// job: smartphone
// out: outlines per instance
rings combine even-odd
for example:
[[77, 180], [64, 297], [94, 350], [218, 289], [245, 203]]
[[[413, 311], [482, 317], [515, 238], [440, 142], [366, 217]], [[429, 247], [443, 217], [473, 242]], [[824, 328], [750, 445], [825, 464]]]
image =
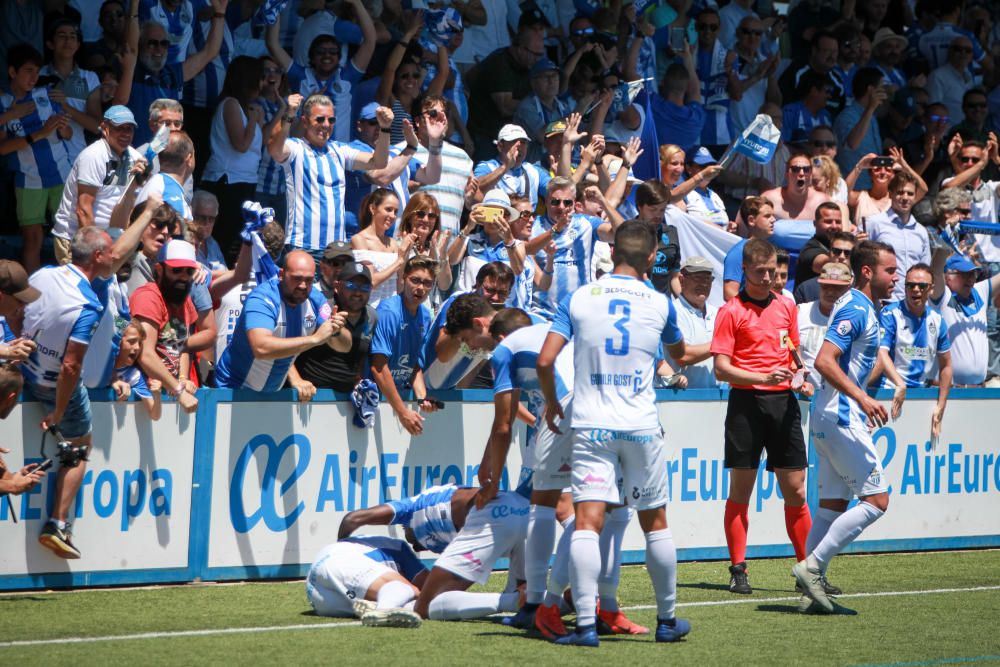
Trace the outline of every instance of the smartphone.
[[675, 27], [670, 29], [670, 48], [675, 51], [682, 51], [686, 46], [686, 29], [682, 27]]
[[505, 220], [505, 210], [491, 206], [480, 206], [479, 210], [482, 216], [482, 221], [485, 223], [495, 223]]
[[882, 167], [891, 168], [894, 164], [894, 159], [891, 157], [880, 156], [872, 159], [871, 163], [871, 167]]
[[781, 18], [787, 17], [790, 3], [786, 2], [774, 2], [772, 6], [777, 16]]

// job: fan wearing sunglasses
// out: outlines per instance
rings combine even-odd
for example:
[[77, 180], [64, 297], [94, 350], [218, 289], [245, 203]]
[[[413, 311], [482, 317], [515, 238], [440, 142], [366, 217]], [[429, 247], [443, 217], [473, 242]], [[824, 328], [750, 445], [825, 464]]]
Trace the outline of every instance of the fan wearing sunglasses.
[[[1000, 181], [984, 180], [981, 176], [990, 162], [1000, 166], [1000, 153], [998, 153], [998, 141], [995, 134], [990, 133], [988, 141], [984, 143], [979, 141], [963, 141], [962, 136], [957, 133], [949, 146], [954, 176], [943, 181], [941, 188], [961, 188], [972, 189], [972, 220], [997, 222], [996, 202], [1000, 195]], [[984, 239], [997, 250], [996, 258], [989, 261], [1000, 261], [1000, 241], [1000, 237], [988, 236]]]

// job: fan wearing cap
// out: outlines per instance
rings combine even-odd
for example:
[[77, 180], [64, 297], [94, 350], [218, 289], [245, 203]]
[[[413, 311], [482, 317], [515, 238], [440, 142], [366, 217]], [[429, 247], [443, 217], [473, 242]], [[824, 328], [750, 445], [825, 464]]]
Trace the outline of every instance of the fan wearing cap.
[[91, 144], [77, 157], [67, 177], [58, 209], [54, 217], [53, 234], [55, 256], [58, 263], [67, 265], [70, 261], [70, 242], [77, 230], [86, 226], [108, 227], [113, 209], [124, 193], [131, 174], [140, 172], [145, 166], [145, 159], [131, 146], [137, 124], [132, 113], [126, 106], [111, 106], [105, 113], [100, 127], [101, 139]]
[[345, 329], [346, 314], [329, 304], [313, 283], [316, 269], [312, 256], [302, 251], [294, 251], [287, 254], [279, 274], [254, 288], [247, 297], [232, 337], [216, 366], [216, 379], [219, 387], [250, 389], [261, 392], [273, 392], [282, 388], [287, 377], [291, 381], [300, 401], [310, 401], [317, 388], [311, 383], [299, 383], [297, 376], [291, 377], [295, 357], [308, 349], [324, 344], [339, 352], [351, 350], [352, 340], [349, 329]]
[[559, 67], [547, 57], [543, 57], [533, 65], [530, 71], [530, 78], [532, 93], [521, 100], [513, 116], [513, 123], [523, 128], [533, 142], [528, 156], [534, 161], [540, 160], [542, 146], [546, 136], [546, 130], [549, 124], [566, 118], [574, 110], [570, 104], [559, 98], [561, 88]]
[[[848, 291], [853, 283], [853, 275], [849, 265], [840, 261], [830, 261], [823, 266], [819, 275], [815, 280], [818, 286], [818, 300], [797, 304], [800, 339], [799, 352], [805, 369], [810, 372], [810, 377], [817, 378], [814, 367], [814, 362], [823, 343], [828, 327], [829, 317], [837, 300]], [[849, 261], [849, 254], [845, 261]]]
[[489, 262], [498, 261], [509, 265], [516, 276], [523, 272], [526, 256], [523, 244], [514, 237], [511, 222], [521, 214], [512, 207], [507, 193], [499, 189], [492, 189], [485, 194], [482, 202], [472, 207], [466, 227], [451, 244], [448, 253], [450, 265], [460, 265], [456, 285], [458, 290], [467, 291], [472, 289], [480, 268]]
[[981, 279], [979, 268], [964, 255], [952, 254], [942, 263], [940, 259], [943, 252], [935, 255], [933, 284], [930, 296], [931, 305], [940, 311], [948, 330], [951, 347], [954, 385], [958, 387], [982, 387], [987, 378], [990, 348], [987, 323], [987, 311], [990, 306], [1000, 307], [1000, 273], [990, 278]]
[[0, 110], [7, 111], [18, 104], [18, 111], [0, 127], [0, 155], [10, 155], [10, 166], [15, 175], [17, 217], [23, 240], [22, 261], [30, 274], [40, 266], [40, 255], [46, 214], [55, 212], [62, 193], [62, 188], [71, 168], [73, 158], [67, 140], [72, 138], [73, 130], [60, 102], [51, 99], [46, 87], [36, 87], [42, 60], [41, 54], [28, 44], [20, 44], [9, 48], [7, 56], [10, 91], [0, 95]]
[[[36, 342], [37, 347], [21, 365], [26, 388], [42, 405], [45, 416], [39, 425], [43, 431], [55, 426], [70, 443], [89, 449], [91, 444], [92, 418], [88, 394], [81, 380], [84, 359], [97, 328], [102, 310], [101, 301], [93, 286], [96, 281], [111, 277], [114, 264], [111, 239], [107, 233], [93, 226], [78, 231], [72, 242], [72, 263], [66, 266], [44, 267], [31, 276], [29, 283], [41, 296], [25, 306], [22, 335]], [[51, 514], [39, 538], [41, 544], [62, 558], [80, 558], [80, 552], [72, 543], [68, 521], [73, 503], [86, 472], [86, 463], [82, 460], [77, 467], [60, 467]]]
[[677, 360], [670, 358], [665, 360], [677, 372], [681, 373], [686, 379], [688, 388], [719, 388], [721, 384], [714, 375], [714, 364], [710, 348], [718, 306], [708, 303], [715, 275], [714, 267], [710, 261], [701, 256], [689, 256], [681, 263], [679, 272], [680, 294], [672, 298], [677, 316], [677, 323], [685, 340], [685, 355]]
[[294, 366], [303, 382], [308, 382], [319, 388], [331, 388], [337, 392], [350, 393], [360, 380], [370, 376], [370, 361], [369, 352], [378, 317], [375, 309], [369, 303], [372, 286], [371, 271], [366, 265], [351, 261], [347, 258], [333, 279], [334, 290], [328, 301], [337, 307], [337, 312], [345, 314], [344, 331], [350, 334], [351, 346], [346, 353], [325, 345], [319, 345], [304, 351], [295, 358]]
[[527, 196], [537, 208], [539, 198], [543, 197], [550, 177], [547, 172], [526, 161], [528, 144], [530, 140], [524, 129], [517, 125], [509, 124], [502, 127], [495, 142], [497, 149], [497, 158], [478, 163], [473, 172], [484, 192], [498, 187], [509, 195]]
[[706, 171], [706, 167], [714, 166], [718, 163], [706, 147], [700, 147], [696, 151], [688, 153], [689, 157], [687, 161], [686, 168], [689, 178], [696, 181], [697, 186], [685, 196], [684, 203], [688, 214], [704, 222], [713, 224], [724, 229], [729, 227], [730, 221], [722, 198], [707, 186], [706, 178], [699, 179], [695, 177], [704, 170], [710, 175], [709, 179], [718, 172], [713, 171]]
[[[347, 173], [345, 207], [348, 220], [347, 224], [351, 234], [358, 231], [357, 212], [361, 210], [361, 202], [374, 186], [391, 188], [399, 200], [401, 212], [405, 207], [410, 197], [410, 182], [415, 181], [423, 185], [436, 184], [441, 180], [442, 159], [440, 150], [430, 151], [425, 164], [413, 158], [420, 146], [413, 124], [407, 119], [403, 124], [404, 143], [389, 147], [389, 163], [383, 169], [375, 169], [364, 172], [351, 172]], [[362, 152], [372, 152], [379, 137], [379, 126], [377, 120], [378, 102], [372, 102], [362, 108], [356, 127], [357, 138], [348, 145]], [[441, 115], [425, 119], [429, 147], [440, 149], [448, 127], [446, 117]]]
[[0, 325], [2, 329], [3, 339], [0, 345], [0, 359], [15, 361], [24, 361], [38, 346], [29, 339], [17, 337], [12, 331], [7, 318], [19, 318], [24, 307], [38, 299], [40, 295], [37, 289], [30, 286], [27, 273], [21, 265], [12, 260], [0, 260]]

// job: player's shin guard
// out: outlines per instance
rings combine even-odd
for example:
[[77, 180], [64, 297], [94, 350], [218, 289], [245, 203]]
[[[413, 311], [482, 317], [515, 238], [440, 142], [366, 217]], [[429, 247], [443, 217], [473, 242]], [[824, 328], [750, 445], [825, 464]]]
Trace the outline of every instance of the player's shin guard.
[[745, 557], [748, 526], [748, 504], [737, 503], [731, 500], [727, 500], [724, 517], [724, 527], [727, 544], [731, 559], [733, 565], [745, 562]]
[[414, 591], [413, 587], [401, 581], [396, 580], [387, 582], [380, 587], [377, 594], [377, 608], [402, 608], [415, 597]]
[[428, 616], [431, 620], [464, 620], [484, 617], [495, 613], [516, 611], [519, 599], [519, 593], [471, 593], [464, 591], [448, 591], [438, 595], [429, 603]]
[[594, 531], [576, 529], [572, 537], [570, 548], [570, 580], [573, 592], [573, 600], [577, 613], [577, 626], [592, 626], [596, 623], [597, 581], [601, 570], [599, 535]]
[[675, 615], [676, 593], [677, 554], [670, 528], [646, 533], [646, 566], [652, 581], [657, 605], [657, 617], [661, 620], [673, 619]]
[[786, 529], [789, 538], [794, 548], [797, 562], [803, 560], [808, 553], [806, 542], [812, 524], [808, 505], [797, 506], [784, 505], [784, 510]]
[[806, 554], [812, 553], [825, 536], [833, 522], [841, 515], [841, 513], [831, 509], [820, 507], [817, 511], [816, 515], [812, 518], [812, 525], [809, 531], [806, 543]]
[[546, 588], [546, 581], [549, 568], [549, 563], [555, 544], [555, 531], [556, 525], [555, 508], [537, 505], [531, 505], [529, 512], [525, 551], [526, 603], [531, 604], [541, 604]]
[[598, 591], [600, 599], [600, 606], [602, 610], [613, 612], [618, 611], [617, 592], [619, 582], [621, 562], [621, 550], [624, 534], [629, 524], [630, 514], [628, 507], [621, 507], [612, 511], [606, 518], [600, 537], [600, 544], [602, 564], [601, 573], [598, 579]]
[[564, 531], [558, 543], [553, 564], [549, 574], [547, 590], [543, 604], [550, 606], [561, 604], [563, 600], [563, 594], [569, 585], [570, 576], [569, 572], [570, 560], [570, 545], [575, 526], [575, 518], [571, 517], [562, 522]]
[[831, 559], [845, 548], [852, 542], [869, 526], [881, 517], [885, 513], [877, 508], [865, 502], [860, 502], [855, 506], [847, 510], [833, 521], [824, 537], [811, 553], [818, 565], [820, 571], [825, 571]]

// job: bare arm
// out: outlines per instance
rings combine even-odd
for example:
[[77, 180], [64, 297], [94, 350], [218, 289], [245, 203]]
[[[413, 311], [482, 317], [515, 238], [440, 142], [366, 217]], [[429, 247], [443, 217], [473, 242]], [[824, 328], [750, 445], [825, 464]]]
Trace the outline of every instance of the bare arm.
[[293, 58], [282, 46], [280, 40], [280, 18], [272, 25], [267, 26], [265, 33], [265, 42], [269, 53], [283, 72], [287, 72], [293, 62]]
[[392, 507], [387, 504], [382, 504], [371, 508], [349, 512], [343, 519], [338, 530], [338, 540], [345, 539], [364, 526], [377, 525], [389, 525], [395, 516], [395, 512]]
[[333, 336], [335, 329], [329, 320], [322, 324], [310, 335], [291, 338], [283, 338], [275, 335], [272, 330], [261, 328], [249, 329], [246, 333], [251, 350], [256, 359], [280, 359], [294, 356], [323, 343]]
[[[198, 313], [198, 319], [196, 323], [196, 332], [187, 338], [184, 345], [184, 351], [193, 354], [213, 347], [217, 338], [217, 327], [213, 309], [209, 309]], [[188, 374], [181, 374], [181, 377], [188, 377]]]
[[377, 38], [375, 26], [371, 16], [361, 0], [346, 0], [354, 8], [357, 20], [362, 33], [362, 40], [360, 45], [351, 61], [357, 70], [365, 72], [370, 62], [377, 43]]

